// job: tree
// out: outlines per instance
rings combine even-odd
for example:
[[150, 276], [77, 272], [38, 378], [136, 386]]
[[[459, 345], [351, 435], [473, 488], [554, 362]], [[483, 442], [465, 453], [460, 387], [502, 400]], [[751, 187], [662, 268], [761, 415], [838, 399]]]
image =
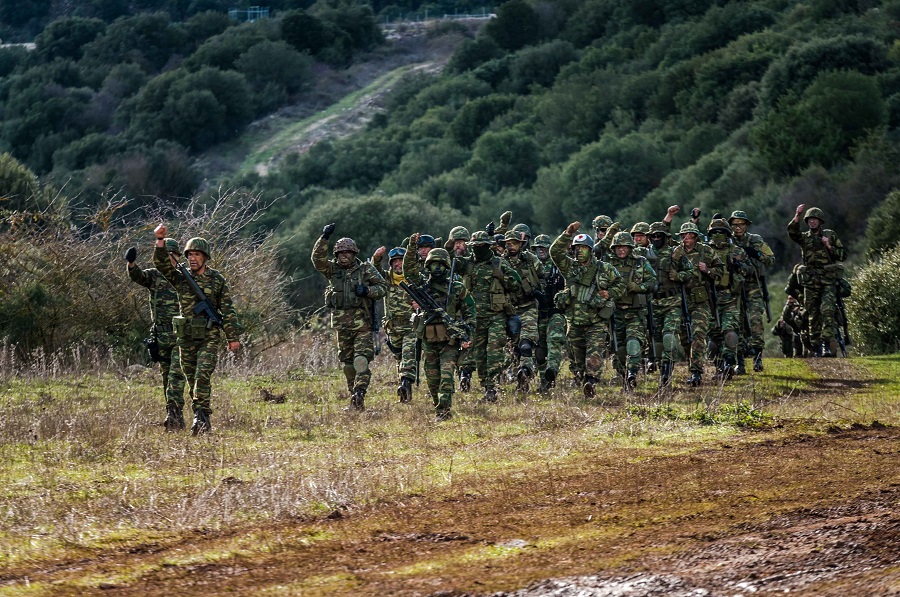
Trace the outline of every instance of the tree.
[[255, 89], [260, 90], [268, 84], [273, 84], [289, 93], [295, 93], [308, 85], [312, 61], [308, 56], [299, 52], [286, 42], [263, 41], [255, 45], [241, 55], [235, 63], [236, 68]]
[[45, 63], [57, 58], [64, 58], [76, 60], [81, 58], [84, 46], [94, 40], [105, 31], [106, 27], [105, 23], [99, 19], [75, 17], [64, 17], [53, 21], [35, 38], [36, 52]]
[[466, 167], [467, 172], [482, 178], [489, 187], [496, 191], [503, 187], [529, 187], [534, 182], [540, 163], [540, 150], [536, 142], [530, 137], [516, 130], [506, 130], [497, 132], [488, 132], [481, 136], [475, 145], [472, 157]]
[[39, 183], [35, 174], [8, 153], [2, 153], [0, 157], [0, 209], [19, 210], [30, 209], [33, 204], [33, 200], [39, 192]]
[[305, 11], [296, 10], [285, 13], [282, 17], [280, 23], [282, 39], [299, 51], [306, 51], [313, 55], [317, 54], [333, 41], [326, 25], [317, 17]]
[[865, 354], [882, 354], [895, 353], [898, 349], [898, 338], [900, 338], [900, 294], [884, 290], [897, 288], [900, 283], [900, 249], [895, 246], [881, 255], [878, 259], [868, 263], [852, 280], [853, 294], [846, 301], [850, 330], [856, 349]]
[[540, 24], [538, 15], [525, 0], [509, 0], [500, 6], [497, 12], [497, 18], [491, 20], [484, 26], [484, 34], [490, 36], [503, 49], [514, 51], [539, 42]]
[[868, 256], [876, 257], [896, 247], [900, 241], [900, 229], [894, 224], [900, 220], [900, 190], [895, 190], [889, 193], [886, 197], [870, 215], [866, 231], [866, 239], [868, 246]]

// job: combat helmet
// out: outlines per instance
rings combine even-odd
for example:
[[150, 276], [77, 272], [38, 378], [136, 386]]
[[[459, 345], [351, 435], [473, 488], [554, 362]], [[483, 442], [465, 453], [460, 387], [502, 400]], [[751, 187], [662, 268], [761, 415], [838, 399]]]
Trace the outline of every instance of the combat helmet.
[[479, 230], [471, 235], [471, 239], [466, 243], [469, 246], [489, 245], [488, 246], [496, 244], [492, 236], [487, 233], [487, 231]]
[[461, 240], [468, 241], [471, 235], [467, 228], [461, 226], [457, 226], [450, 230], [449, 236], [449, 240], [452, 241]]
[[407, 250], [402, 247], [396, 247], [391, 249], [388, 254], [389, 262], [393, 261], [394, 259], [403, 258]]
[[176, 240], [172, 238], [164, 238], [164, 244], [165, 250], [169, 253], [173, 253], [176, 255], [182, 255], [178, 244]]
[[808, 222], [809, 218], [816, 218], [820, 220], [820, 224], [824, 225], [825, 221], [824, 216], [824, 212], [820, 208], [816, 207], [810, 207], [806, 212], [804, 216], [804, 222]]
[[699, 238], [700, 234], [700, 231], [696, 224], [692, 222], [686, 222], [680, 227], [679, 234], [680, 235], [691, 233], [696, 234]]
[[417, 247], [422, 247], [426, 246], [435, 247], [435, 240], [433, 236], [426, 234], [420, 234], [417, 243]]
[[648, 236], [657, 233], [661, 233], [667, 236], [671, 236], [670, 232], [668, 228], [665, 223], [661, 222], [655, 222], [649, 225]]
[[745, 221], [749, 225], [753, 223], [749, 218], [745, 211], [741, 210], [734, 210], [728, 220], [728, 224], [733, 224], [733, 220], [740, 219]]
[[[530, 227], [523, 223], [520, 223], [513, 226], [509, 231], [514, 232], [525, 237], [524, 242], [528, 242], [532, 237], [532, 233]], [[515, 240], [519, 240], [519, 235], [513, 239]]]
[[426, 257], [424, 262], [426, 269], [432, 262], [439, 262], [445, 265], [448, 270], [451, 266], [451, 259], [448, 251], [442, 248], [435, 248], [430, 251]]
[[552, 240], [549, 235], [541, 234], [536, 236], [533, 240], [531, 244], [534, 247], [541, 247], [548, 248], [552, 245]]
[[187, 241], [184, 249], [184, 253], [191, 251], [198, 251], [203, 253], [208, 258], [210, 258], [210, 246], [207, 240], [201, 237], [193, 237]]
[[524, 232], [520, 230], [516, 230], [514, 228], [507, 231], [504, 236], [504, 241], [509, 240], [519, 241], [524, 244], [528, 243], [529, 236]]
[[623, 231], [618, 233], [614, 236], [611, 244], [611, 248], [618, 246], [622, 246], [635, 247], [635, 243], [632, 235], [628, 232]]
[[572, 242], [572, 246], [586, 246], [593, 249], [594, 245], [594, 240], [590, 235], [581, 233], [575, 236]]
[[613, 223], [612, 219], [606, 215], [599, 215], [593, 219], [592, 224], [592, 228], [597, 229], [608, 229]]
[[346, 251], [350, 251], [354, 254], [358, 254], [359, 250], [354, 240], [348, 237], [344, 237], [336, 241], [332, 251], [336, 255], [340, 252]]
[[650, 230], [650, 225], [645, 222], [638, 222], [634, 224], [630, 231], [631, 235], [638, 234], [649, 234]]
[[708, 234], [714, 234], [717, 232], [722, 232], [728, 235], [729, 237], [733, 235], [733, 232], [729, 223], [725, 219], [721, 218], [716, 218], [711, 221], [708, 230]]

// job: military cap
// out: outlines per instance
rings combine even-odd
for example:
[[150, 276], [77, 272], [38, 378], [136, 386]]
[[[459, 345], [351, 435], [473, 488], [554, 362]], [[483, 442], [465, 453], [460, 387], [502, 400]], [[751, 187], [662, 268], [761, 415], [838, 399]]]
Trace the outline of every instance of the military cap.
[[661, 222], [655, 222], [651, 224], [650, 223], [648, 235], [649, 233], [651, 235], [657, 233], [661, 233], [670, 236], [670, 233], [665, 223]]
[[819, 219], [821, 224], [825, 224], [824, 213], [820, 208], [816, 207], [810, 207], [806, 212], [804, 216], [804, 221], [807, 221], [811, 218], [815, 218]]
[[336, 254], [340, 252], [347, 251], [357, 254], [359, 250], [354, 240], [348, 237], [344, 237], [337, 240], [333, 248], [333, 253]]
[[451, 268], [451, 259], [448, 251], [442, 248], [435, 248], [429, 252], [425, 259], [425, 264], [426, 268], [432, 262], [438, 261], [444, 264], [447, 268]]
[[492, 236], [486, 232], [481, 230], [479, 230], [472, 234], [471, 238], [466, 244], [470, 246], [485, 245], [492, 245], [496, 244], [496, 243]]
[[609, 228], [613, 223], [612, 219], [608, 216], [604, 215], [600, 215], [595, 218], [592, 222], [592, 228], [596, 229]]
[[210, 253], [211, 251], [210, 246], [207, 240], [201, 237], [193, 237], [187, 241], [184, 250], [185, 253], [192, 251], [199, 251], [206, 255], [207, 258], [210, 258]]
[[552, 245], [552, 240], [549, 235], [544, 234], [540, 234], [535, 237], [532, 242], [532, 246], [537, 247], [543, 247], [548, 248]]
[[460, 240], [469, 240], [470, 236], [468, 229], [462, 226], [457, 226], [450, 230], [449, 236], [449, 240], [453, 241]]
[[434, 247], [435, 245], [435, 240], [433, 236], [426, 234], [420, 234], [417, 243], [417, 247], [429, 246]]
[[650, 230], [649, 224], [645, 222], [638, 222], [634, 224], [630, 231], [631, 235], [638, 234], [648, 234]]
[[[524, 235], [526, 242], [531, 239], [532, 234], [529, 226], [523, 223], [518, 223], [509, 230]], [[515, 240], [519, 240], [519, 236], [513, 239]]]
[[589, 235], [581, 233], [575, 236], [572, 242], [572, 246], [586, 246], [593, 249], [594, 245], [594, 239]]
[[753, 223], [752, 222], [744, 211], [740, 210], [734, 210], [728, 220], [728, 224], [732, 224], [735, 219], [745, 220], [748, 225]]
[[722, 218], [712, 219], [708, 228], [708, 233], [714, 233], [718, 231], [723, 232], [730, 236], [733, 234], [730, 224]]
[[628, 232], [622, 231], [615, 235], [611, 244], [611, 247], [621, 246], [625, 246], [634, 247], [635, 243], [632, 235]]
[[682, 235], [692, 233], [698, 236], [700, 235], [700, 231], [696, 224], [692, 222], [686, 222], [680, 227], [679, 234]]

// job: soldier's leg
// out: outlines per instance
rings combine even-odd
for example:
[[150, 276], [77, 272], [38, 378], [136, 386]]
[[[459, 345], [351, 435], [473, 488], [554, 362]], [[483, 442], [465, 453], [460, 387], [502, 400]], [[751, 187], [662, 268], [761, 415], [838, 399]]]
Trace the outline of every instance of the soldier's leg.
[[820, 309], [822, 342], [828, 347], [836, 336], [835, 330], [837, 325], [836, 320], [836, 313], [837, 309], [836, 304], [837, 298], [835, 284], [827, 284], [821, 289], [820, 300]]
[[579, 383], [583, 383], [585, 372], [586, 352], [587, 348], [586, 341], [586, 326], [573, 324], [569, 323], [567, 335], [568, 339], [568, 347], [571, 354], [570, 366], [575, 377]]
[[194, 383], [194, 390], [192, 408], [194, 415], [194, 421], [191, 431], [195, 435], [207, 432], [211, 429], [209, 416], [212, 412], [211, 405], [211, 378], [217, 364], [218, 348], [218, 339], [215, 335], [211, 335], [198, 345]]
[[369, 385], [371, 378], [371, 371], [369, 366], [374, 358], [374, 347], [371, 329], [362, 329], [352, 334], [353, 348], [353, 364], [356, 375], [354, 383], [354, 392], [365, 394]]
[[689, 354], [689, 368], [691, 375], [689, 379], [689, 383], [694, 386], [699, 385], [702, 381], [703, 366], [705, 358], [708, 331], [711, 317], [710, 306], [708, 302], [694, 303], [690, 308], [693, 336], [693, 340], [690, 345]]
[[646, 344], [646, 331], [647, 327], [646, 320], [646, 311], [636, 309], [628, 312], [625, 318], [626, 324], [626, 337], [627, 371], [626, 382], [633, 388], [636, 384], [636, 377], [641, 368], [643, 356], [643, 349]]
[[821, 309], [822, 309], [822, 294], [823, 288], [819, 286], [804, 286], [804, 305], [807, 310], [809, 321], [809, 336], [812, 349], [819, 353], [822, 340], [822, 325], [823, 321]]
[[625, 310], [617, 310], [614, 316], [614, 327], [616, 338], [616, 352], [613, 363], [617, 373], [624, 379], [627, 371], [627, 350], [626, 346], [627, 340], [627, 328], [625, 320]]
[[665, 385], [668, 383], [673, 371], [679, 345], [678, 336], [683, 321], [683, 317], [680, 306], [672, 306], [661, 309], [661, 324], [658, 328], [661, 333], [661, 349], [660, 356], [661, 360], [660, 369], [660, 384]]
[[604, 320], [595, 324], [584, 326], [583, 335], [582, 335], [585, 346], [584, 352], [585, 356], [584, 363], [585, 379], [593, 379], [599, 381], [601, 375], [603, 370], [605, 358], [608, 353], [608, 323]]
[[439, 404], [440, 389], [441, 383], [441, 351], [444, 343], [438, 342], [428, 342], [423, 340], [422, 345], [422, 353], [423, 367], [429, 392], [435, 407]]
[[472, 372], [476, 370], [476, 366], [473, 357], [473, 352], [472, 348], [461, 350], [458, 361], [458, 367], [460, 382], [460, 390], [467, 393], [471, 387], [471, 378]]
[[555, 313], [550, 318], [547, 328], [547, 359], [546, 372], [552, 372], [547, 375], [548, 381], [553, 382], [559, 373], [562, 359], [566, 344], [566, 323], [565, 316], [561, 313]]
[[741, 313], [738, 301], [733, 300], [720, 302], [720, 316], [722, 324], [722, 341], [719, 350], [721, 361], [720, 371], [727, 377], [731, 376], [737, 363], [737, 352], [739, 345], [739, 334]]
[[176, 345], [160, 345], [160, 364], [164, 366], [164, 384], [167, 416], [164, 422], [165, 429], [172, 431], [183, 429], [185, 425], [183, 417], [185, 376], [181, 366], [180, 351]]
[[482, 380], [482, 384], [485, 389], [495, 392], [495, 388], [498, 378], [502, 372], [505, 364], [505, 352], [504, 350], [507, 336], [506, 331], [506, 319], [503, 313], [495, 316], [491, 317], [487, 331], [486, 362], [486, 377]]
[[349, 392], [353, 392], [356, 376], [356, 372], [353, 365], [354, 353], [354, 336], [352, 331], [339, 328], [335, 330], [338, 353], [338, 358], [342, 366], [342, 370], [344, 374]]
[[520, 358], [519, 363], [519, 367], [525, 369], [529, 378], [535, 372], [534, 351], [537, 346], [539, 334], [538, 333], [537, 309], [533, 307], [519, 313], [521, 324], [521, 329], [518, 342], [518, 351]]
[[475, 367], [484, 387], [484, 381], [488, 377], [487, 369], [487, 355], [488, 337], [491, 319], [487, 316], [477, 318], [476, 323], [472, 346], [470, 350], [470, 361]]
[[440, 360], [440, 383], [439, 387], [438, 398], [435, 405], [436, 409], [436, 416], [438, 420], [448, 420], [451, 416], [452, 399], [454, 388], [454, 372], [459, 356], [458, 344], [443, 343], [439, 354]]
[[538, 371], [543, 372], [547, 365], [548, 352], [547, 339], [547, 329], [549, 322], [549, 320], [545, 318], [539, 318], [538, 323], [538, 341], [534, 351], [535, 364]]
[[197, 362], [199, 347], [199, 343], [192, 340], [182, 340], [179, 344], [179, 357], [192, 405], [195, 398], [195, 386]]
[[401, 350], [400, 360], [398, 368], [400, 383], [397, 391], [400, 402], [404, 403], [409, 402], [412, 398], [412, 386], [417, 377], [416, 348], [418, 342], [412, 329], [404, 331], [402, 335], [398, 334]]

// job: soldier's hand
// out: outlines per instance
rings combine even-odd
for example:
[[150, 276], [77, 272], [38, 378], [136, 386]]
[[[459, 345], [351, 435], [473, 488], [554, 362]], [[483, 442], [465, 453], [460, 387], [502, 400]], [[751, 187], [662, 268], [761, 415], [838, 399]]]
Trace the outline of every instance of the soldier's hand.
[[822, 237], [822, 241], [826, 248], [831, 249], [832, 247], [830, 238], [827, 236], [823, 235]]
[[806, 206], [805, 204], [802, 204], [798, 205], [795, 212], [798, 216], [802, 214], [805, 210]]
[[157, 240], [162, 240], [166, 237], [168, 232], [167, 228], [164, 224], [160, 224], [154, 229], [154, 233]]
[[136, 260], [137, 254], [137, 249], [134, 247], [130, 247], [125, 253], [124, 258], [129, 264], [133, 264]]
[[639, 284], [633, 281], [629, 281], [627, 284], [627, 290], [632, 293], [642, 293], [643, 291]]
[[698, 221], [701, 215], [701, 209], [697, 207], [696, 207], [691, 210], [690, 215], [695, 224], [697, 220]]
[[538, 289], [534, 289], [531, 293], [531, 298], [538, 300], [542, 299], [545, 295], [545, 294], [542, 290]]
[[493, 236], [494, 234], [495, 229], [495, 225], [493, 221], [491, 221], [485, 228], [485, 230], [489, 236]]
[[707, 264], [706, 263], [701, 261], [698, 265], [698, 269], [703, 273], [708, 273], [709, 269]]
[[598, 295], [605, 300], [608, 300], [610, 296], [609, 292], [606, 290], [598, 290]]
[[569, 224], [565, 232], [570, 235], [576, 235], [581, 226], [580, 222], [576, 221]]
[[463, 350], [471, 348], [473, 343], [470, 339], [461, 343], [461, 347]]
[[380, 247], [376, 249], [375, 253], [373, 255], [373, 261], [375, 262], [379, 262], [382, 258], [386, 250], [386, 246], [380, 246]]
[[507, 225], [511, 222], [512, 212], [510, 211], [505, 211], [502, 215], [501, 213], [500, 221], [502, 225]]
[[679, 212], [681, 208], [677, 205], [673, 205], [667, 208], [667, 214], [673, 216]]
[[677, 282], [678, 280], [678, 272], [673, 268], [669, 270], [668, 277], [670, 281]]
[[417, 247], [420, 236], [420, 233], [416, 232], [417, 233], [413, 233], [409, 238], [409, 241], [408, 246], [411, 247]]
[[359, 297], [366, 297], [369, 293], [369, 287], [364, 284], [357, 284], [355, 288], [355, 294]]
[[227, 346], [228, 350], [233, 352], [234, 351], [238, 350], [240, 347], [240, 342], [238, 341], [230, 341]]
[[321, 238], [324, 240], [328, 240], [335, 230], [336, 226], [336, 223], [330, 223], [323, 227]]

